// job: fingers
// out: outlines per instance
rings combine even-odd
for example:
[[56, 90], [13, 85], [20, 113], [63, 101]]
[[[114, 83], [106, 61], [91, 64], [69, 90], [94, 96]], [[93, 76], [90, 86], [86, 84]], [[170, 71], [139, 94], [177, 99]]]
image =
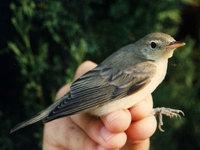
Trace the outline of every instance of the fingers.
[[65, 117], [65, 118], [58, 119], [53, 121], [46, 124], [44, 129], [43, 146], [43, 150], [74, 150], [81, 149], [84, 147], [85, 150], [90, 150], [97, 149], [97, 144], [92, 140], [76, 125], [71, 121], [69, 117]]
[[109, 149], [117, 149], [122, 147], [125, 143], [127, 138], [125, 133], [124, 132], [118, 133], [113, 133], [108, 130], [102, 123], [98, 118], [91, 116], [87, 114], [77, 114], [79, 115], [75, 115], [71, 116], [72, 121], [74, 122], [82, 129], [87, 133], [89, 137], [99, 144], [99, 148], [101, 144], [104, 148]]
[[138, 141], [134, 142], [134, 150], [149, 150], [150, 148], [150, 140], [148, 137], [148, 139], [140, 141]]
[[126, 131], [127, 137], [128, 137], [128, 141], [125, 146], [122, 150], [132, 149], [137, 150], [148, 150], [150, 146], [150, 142], [149, 138], [152, 136], [156, 129], [156, 120], [154, 116], [151, 116], [149, 115], [152, 110], [153, 104], [152, 97], [150, 94], [149, 96], [135, 105], [134, 107], [130, 108], [130, 112], [133, 120], [130, 126]]
[[119, 150], [149, 150], [150, 148], [150, 139], [149, 138], [144, 140], [139, 141], [131, 142], [133, 141], [128, 141], [125, 146], [121, 149]]
[[129, 139], [133, 141], [144, 140], [152, 136], [156, 129], [156, 126], [157, 124], [154, 116], [150, 116], [148, 117], [147, 117], [143, 119], [132, 123], [126, 132]]
[[149, 96], [140, 102], [135, 105], [133, 106], [135, 107], [130, 108], [130, 111], [126, 110], [119, 110], [111, 113], [107, 115], [101, 117], [101, 119], [104, 124], [108, 130], [115, 133], [116, 132], [122, 132], [126, 130], [129, 126], [131, 122], [131, 118], [135, 121], [140, 120], [144, 118], [149, 116], [149, 115], [152, 110], [153, 104], [152, 97], [150, 94]]
[[140, 102], [136, 105], [134, 107], [130, 108], [130, 111], [132, 118], [133, 121], [127, 131], [126, 131], [128, 138], [134, 141], [140, 140], [144, 140], [152, 136], [156, 129], [157, 124], [156, 121], [155, 117], [149, 115], [152, 110], [153, 104], [152, 97], [150, 94], [147, 98]]
[[153, 103], [152, 96], [150, 95], [148, 96], [143, 100], [138, 103], [133, 107], [129, 109], [132, 117], [132, 120], [136, 121], [142, 119], [146, 117], [148, 117], [151, 112], [153, 108]]
[[77, 69], [75, 75], [74, 80], [78, 79], [78, 78], [90, 70], [96, 67], [98, 65], [91, 61], [86, 61], [82, 63]]
[[125, 109], [124, 110], [120, 110], [113, 112], [101, 117], [101, 119], [105, 126], [108, 130], [114, 133], [124, 132], [129, 126], [131, 122], [131, 115], [129, 110]]

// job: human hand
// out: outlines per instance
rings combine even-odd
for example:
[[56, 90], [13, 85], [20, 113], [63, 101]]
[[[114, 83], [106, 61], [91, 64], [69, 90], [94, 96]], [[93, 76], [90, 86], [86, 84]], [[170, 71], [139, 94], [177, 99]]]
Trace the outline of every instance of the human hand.
[[[89, 150], [94, 150], [115, 149], [128, 150], [132, 149], [137, 150], [145, 150], [149, 149], [150, 142], [149, 139], [155, 131], [156, 127], [156, 121], [154, 116], [149, 115], [152, 110], [153, 104], [152, 98], [150, 94], [146, 99], [142, 100], [131, 108], [129, 109], [119, 110], [108, 114], [99, 118], [83, 113], [78, 114], [67, 117], [65, 117], [46, 123], [44, 129], [43, 146], [43, 150], [82, 150], [80, 149]], [[92, 62], [86, 61], [80, 65], [76, 71], [75, 80], [86, 72], [92, 69], [97, 65]], [[68, 84], [61, 88], [58, 92], [56, 98], [57, 99], [64, 95], [64, 94], [70, 90], [70, 85]]]

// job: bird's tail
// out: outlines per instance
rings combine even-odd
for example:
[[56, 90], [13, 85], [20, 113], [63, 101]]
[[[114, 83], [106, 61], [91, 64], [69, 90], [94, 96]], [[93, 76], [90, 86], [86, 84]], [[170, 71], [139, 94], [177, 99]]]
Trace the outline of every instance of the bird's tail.
[[33, 117], [28, 120], [22, 122], [18, 124], [13, 128], [10, 130], [10, 134], [20, 129], [32, 124], [45, 119], [54, 108], [59, 105], [59, 102], [60, 104], [63, 100], [68, 98], [68, 93], [66, 94], [54, 103], [51, 105], [46, 109], [40, 112]]
[[47, 118], [48, 112], [45, 110], [39, 113], [33, 117], [26, 121], [24, 121], [18, 124], [13, 128], [10, 130], [10, 134], [20, 129], [32, 124], [44, 119], [46, 116]]

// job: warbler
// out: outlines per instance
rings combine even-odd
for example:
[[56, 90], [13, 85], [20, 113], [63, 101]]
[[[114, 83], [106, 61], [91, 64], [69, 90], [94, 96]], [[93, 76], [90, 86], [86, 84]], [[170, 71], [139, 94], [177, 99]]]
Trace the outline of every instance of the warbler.
[[[152, 93], [165, 77], [167, 69], [168, 58], [172, 57], [174, 50], [177, 48], [185, 45], [185, 43], [176, 41], [174, 38], [167, 34], [163, 33], [151, 33], [134, 43], [123, 47], [115, 52], [96, 67], [83, 75], [71, 84], [70, 91], [47, 108], [39, 113], [34, 117], [15, 126], [10, 132], [14, 132], [19, 129], [39, 121], [41, 120], [45, 123], [61, 117], [67, 116], [82, 112], [86, 112], [96, 116], [101, 116], [120, 109], [125, 109], [129, 108]], [[171, 117], [180, 116], [181, 110], [167, 108], [161, 107], [163, 108], [155, 108], [152, 114], [159, 116], [159, 129], [162, 131], [161, 125], [163, 125], [162, 118], [163, 114]]]

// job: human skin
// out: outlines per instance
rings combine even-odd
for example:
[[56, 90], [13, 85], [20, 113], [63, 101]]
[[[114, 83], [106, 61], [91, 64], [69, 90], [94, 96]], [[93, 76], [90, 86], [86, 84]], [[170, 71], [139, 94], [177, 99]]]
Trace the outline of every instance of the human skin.
[[[152, 110], [153, 106], [152, 96], [150, 94], [148, 97], [142, 100], [138, 103], [129, 109], [125, 109], [116, 111], [108, 114], [99, 118], [90, 115], [85, 113], [81, 113], [66, 117], [65, 117], [46, 123], [44, 127], [43, 146], [43, 150], [78, 150], [82, 149], [87, 150], [118, 150], [116, 149], [125, 150], [148, 150], [150, 146], [150, 138], [156, 130], [157, 123], [155, 117], [149, 114]], [[94, 68], [96, 64], [90, 61], [86, 61], [79, 66], [76, 72], [74, 79], [75, 80], [88, 71]], [[60, 89], [56, 96], [57, 100], [70, 90], [70, 84], [67, 84]]]

